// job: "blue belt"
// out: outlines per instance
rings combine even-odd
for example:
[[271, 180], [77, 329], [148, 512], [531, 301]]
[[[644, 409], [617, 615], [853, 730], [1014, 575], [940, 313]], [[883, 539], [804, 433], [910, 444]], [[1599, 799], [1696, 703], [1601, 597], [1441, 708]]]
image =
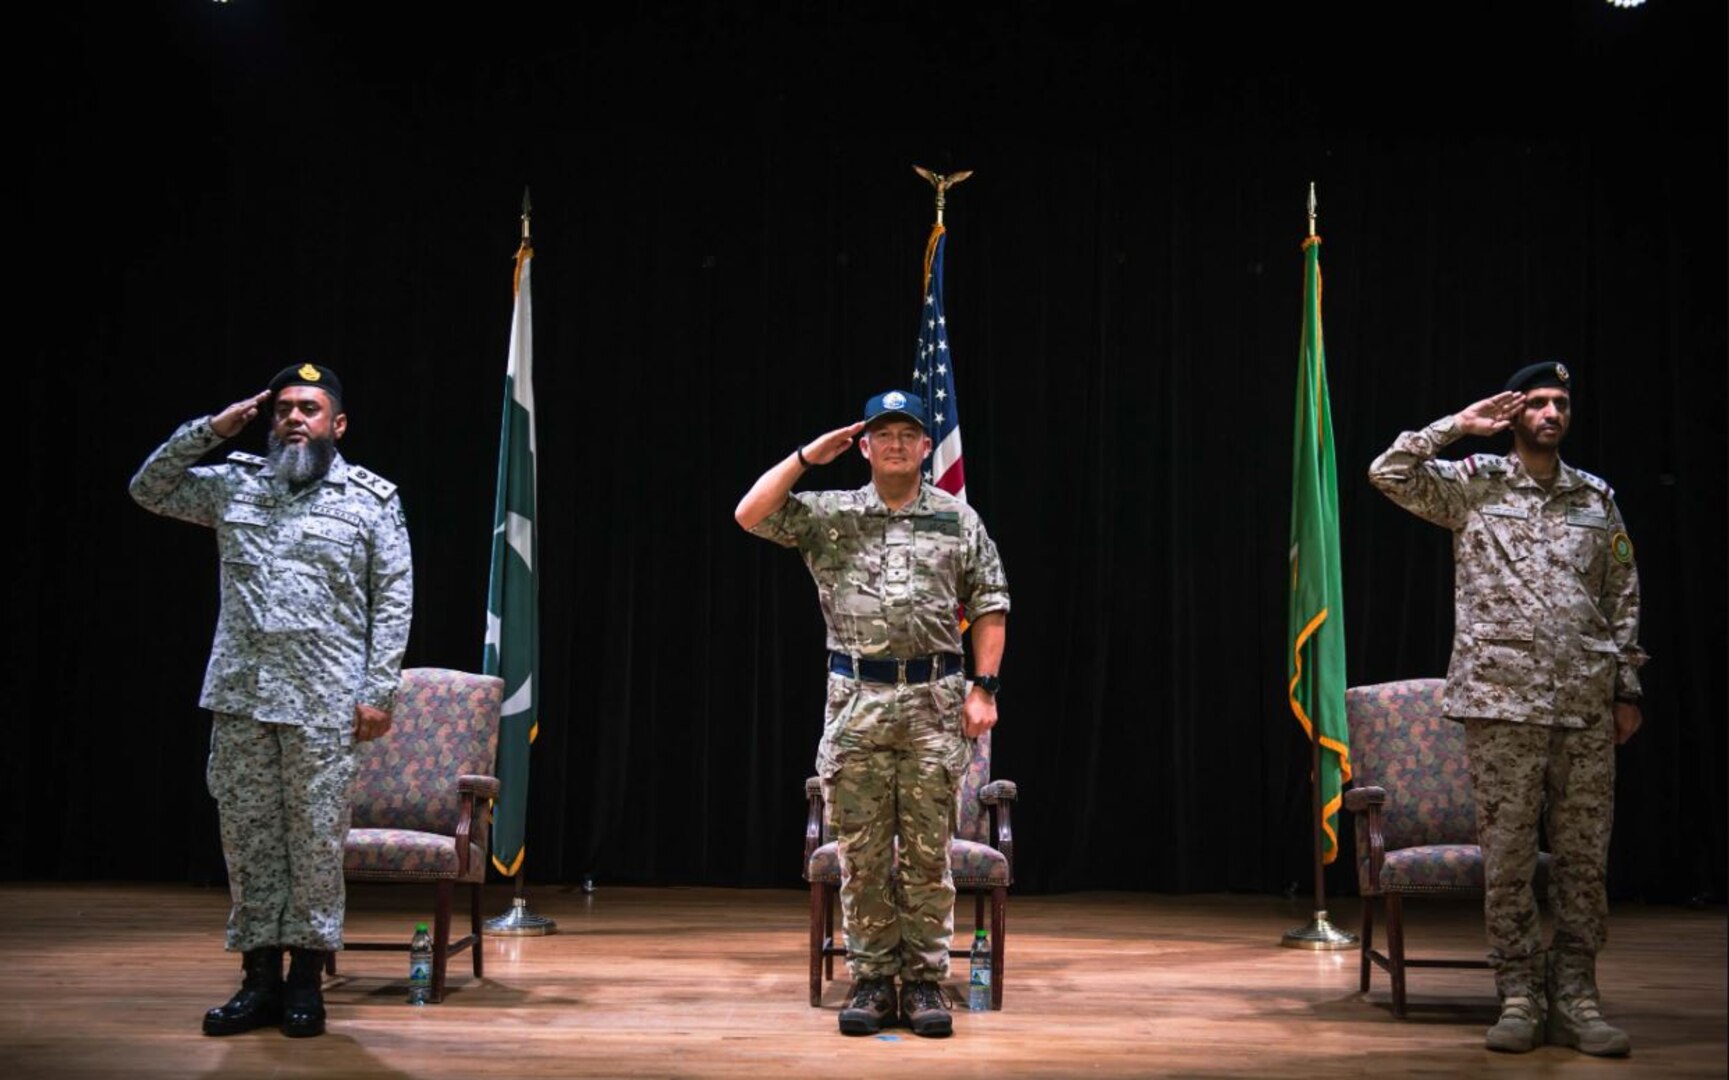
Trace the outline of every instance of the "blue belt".
[[910, 659], [876, 659], [860, 658], [856, 660], [850, 655], [830, 651], [829, 656], [829, 670], [833, 673], [870, 682], [889, 683], [925, 682], [964, 671], [964, 658], [957, 654], [941, 653]]

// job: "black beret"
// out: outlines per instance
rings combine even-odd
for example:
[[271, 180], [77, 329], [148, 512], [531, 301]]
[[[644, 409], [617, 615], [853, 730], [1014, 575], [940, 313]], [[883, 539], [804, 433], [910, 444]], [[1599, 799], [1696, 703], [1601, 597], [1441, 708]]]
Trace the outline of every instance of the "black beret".
[[1505, 391], [1525, 392], [1534, 389], [1552, 387], [1570, 391], [1571, 376], [1569, 371], [1563, 363], [1556, 361], [1544, 361], [1526, 366], [1513, 374], [1504, 387]]
[[287, 367], [277, 374], [268, 385], [269, 391], [274, 394], [289, 386], [303, 385], [325, 390], [335, 402], [342, 402], [343, 394], [340, 379], [332, 369], [310, 363]]

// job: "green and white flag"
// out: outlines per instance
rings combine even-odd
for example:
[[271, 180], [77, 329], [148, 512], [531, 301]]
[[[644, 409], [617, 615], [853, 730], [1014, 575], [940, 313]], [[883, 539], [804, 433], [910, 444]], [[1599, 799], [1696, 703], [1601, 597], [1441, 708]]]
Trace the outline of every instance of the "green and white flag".
[[491, 844], [493, 865], [505, 876], [515, 876], [523, 861], [530, 749], [538, 731], [538, 620], [536, 498], [536, 443], [533, 400], [530, 268], [533, 247], [525, 235], [516, 258], [513, 316], [505, 388], [490, 569], [483, 671], [503, 678], [505, 684], [496, 768], [501, 790], [496, 800]]
[[1289, 555], [1290, 569], [1288, 682], [1290, 707], [1307, 734], [1320, 743], [1320, 774], [1314, 778], [1320, 790], [1323, 863], [1333, 863], [1338, 851], [1337, 823], [1344, 782], [1352, 777], [1344, 696], [1346, 688], [1338, 502], [1334, 439], [1327, 383], [1321, 315], [1320, 237], [1311, 235], [1305, 242], [1304, 310], [1294, 430], [1292, 511]]

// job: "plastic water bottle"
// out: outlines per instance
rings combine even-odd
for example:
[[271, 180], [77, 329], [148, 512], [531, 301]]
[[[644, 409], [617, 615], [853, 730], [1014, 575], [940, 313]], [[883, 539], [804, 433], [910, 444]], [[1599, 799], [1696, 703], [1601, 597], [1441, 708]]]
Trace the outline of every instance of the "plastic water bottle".
[[430, 1002], [433, 961], [433, 947], [426, 923], [418, 923], [410, 942], [409, 987], [408, 1003], [412, 1005], [424, 1005]]
[[969, 1011], [988, 1011], [991, 1005], [992, 959], [991, 947], [985, 929], [976, 929], [970, 955], [968, 1006]]

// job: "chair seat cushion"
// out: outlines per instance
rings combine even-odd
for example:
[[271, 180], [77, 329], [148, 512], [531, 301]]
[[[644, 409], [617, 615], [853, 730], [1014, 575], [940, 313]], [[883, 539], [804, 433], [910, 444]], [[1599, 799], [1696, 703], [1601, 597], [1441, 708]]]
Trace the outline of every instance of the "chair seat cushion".
[[485, 858], [481, 848], [471, 843], [468, 873], [459, 879], [455, 837], [411, 830], [363, 828], [349, 830], [344, 847], [344, 874], [351, 880], [401, 881], [450, 879], [478, 883], [484, 880]]
[[[954, 838], [950, 844], [951, 872], [957, 888], [1010, 885], [1008, 862], [1001, 852], [987, 844]], [[832, 842], [815, 849], [806, 868], [806, 881], [839, 884], [841, 876], [837, 845]]]
[[[1437, 844], [1399, 849], [1387, 853], [1381, 872], [1381, 893], [1482, 895], [1485, 885], [1484, 864], [1480, 846], [1467, 844]], [[1551, 858], [1548, 852], [1539, 853], [1533, 885], [1540, 897], [1545, 891]], [[1367, 882], [1366, 859], [1362, 881]]]
[[1387, 853], [1381, 869], [1380, 880], [1382, 891], [1393, 893], [1481, 893], [1484, 886], [1484, 867], [1480, 846], [1473, 844], [1435, 844], [1398, 849]]

